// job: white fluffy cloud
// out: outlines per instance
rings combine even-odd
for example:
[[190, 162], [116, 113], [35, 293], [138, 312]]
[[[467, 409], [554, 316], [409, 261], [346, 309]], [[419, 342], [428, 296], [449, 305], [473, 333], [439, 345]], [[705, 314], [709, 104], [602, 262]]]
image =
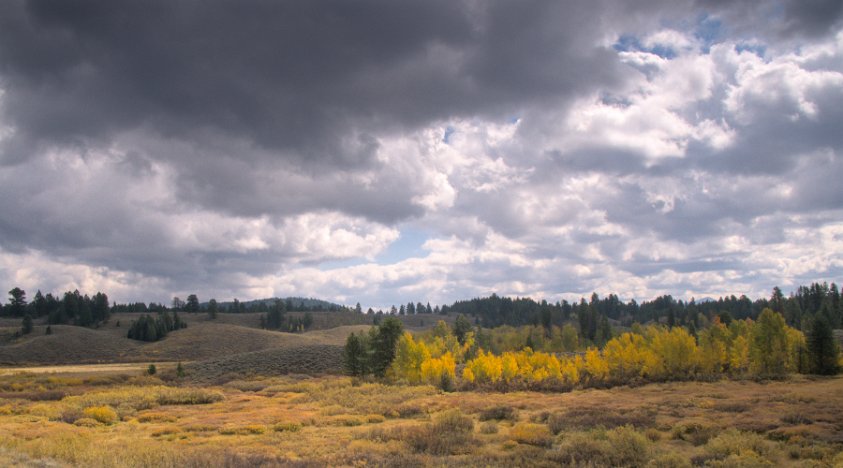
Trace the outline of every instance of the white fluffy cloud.
[[[249, 91], [211, 80], [190, 85], [226, 91], [218, 103], [196, 101], [180, 87], [147, 90], [141, 98], [125, 90], [129, 116], [96, 102], [89, 111], [79, 107], [79, 128], [89, 120], [104, 129], [81, 131], [71, 119], [41, 119], [37, 111], [58, 113], [76, 97], [78, 73], [55, 72], [55, 90], [68, 89], [67, 103], [44, 104], [51, 93], [21, 84], [21, 76], [42, 77], [8, 51], [0, 47], [0, 86], [0, 105], [0, 282], [25, 289], [105, 291], [118, 300], [156, 300], [192, 293], [220, 299], [299, 295], [381, 307], [413, 300], [440, 303], [493, 293], [568, 300], [594, 291], [644, 299], [665, 293], [683, 297], [734, 294], [765, 295], [774, 284], [786, 288], [810, 281], [839, 279], [843, 266], [843, 190], [839, 181], [843, 175], [843, 31], [804, 33], [810, 25], [796, 8], [772, 31], [746, 29], [747, 8], [675, 5], [664, 14], [609, 14], [597, 3], [578, 13], [594, 20], [588, 25], [572, 23], [564, 8], [541, 14], [517, 10], [534, 30], [513, 29], [507, 8], [467, 8], [476, 37], [456, 22], [435, 30], [408, 31], [394, 49], [365, 37], [346, 53], [298, 74], [253, 64], [245, 66]], [[285, 91], [265, 95], [282, 113], [259, 100], [270, 77]], [[700, 32], [703, 12], [720, 21], [719, 31]], [[405, 246], [407, 233], [424, 233], [417, 246]], [[156, 92], [185, 99], [166, 107]], [[99, 113], [113, 113], [114, 130]], [[300, 90], [313, 106], [300, 107]]]

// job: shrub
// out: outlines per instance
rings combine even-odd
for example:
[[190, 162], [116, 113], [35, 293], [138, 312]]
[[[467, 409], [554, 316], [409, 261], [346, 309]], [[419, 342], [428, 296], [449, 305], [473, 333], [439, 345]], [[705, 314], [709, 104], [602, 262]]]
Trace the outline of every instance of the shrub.
[[611, 453], [612, 464], [616, 466], [643, 466], [649, 458], [650, 446], [650, 442], [644, 435], [637, 431], [631, 426], [624, 426], [613, 429], [607, 432], [607, 437], [612, 450]]
[[751, 451], [730, 455], [722, 461], [718, 460], [708, 461], [707, 466], [714, 468], [761, 468], [775, 466], [771, 462], [763, 458], [757, 454]]
[[754, 433], [744, 432], [733, 429], [728, 429], [710, 440], [705, 448], [707, 453], [711, 455], [716, 459], [723, 460], [732, 455], [740, 455], [748, 452], [752, 452], [760, 456], [765, 456], [771, 453], [771, 446], [759, 435]]
[[510, 429], [509, 436], [510, 438], [520, 443], [542, 447], [550, 447], [553, 441], [552, 434], [546, 425], [530, 423], [519, 423]]
[[647, 428], [644, 433], [647, 438], [648, 439], [653, 442], [657, 442], [657, 441], [661, 440], [662, 436], [661, 432], [654, 428]]
[[672, 438], [678, 440], [683, 440], [691, 443], [696, 446], [702, 445], [708, 442], [716, 433], [718, 429], [697, 423], [690, 423], [686, 424], [681, 424], [673, 428], [671, 432]]
[[83, 417], [82, 409], [77, 408], [70, 408], [63, 410], [59, 418], [62, 421], [69, 424], [72, 424], [79, 419]]
[[157, 422], [173, 422], [177, 420], [175, 416], [160, 412], [147, 412], [141, 415], [138, 415], [137, 420], [142, 423]]
[[651, 460], [647, 465], [648, 468], [692, 468], [692, 463], [687, 459], [676, 453], [668, 453], [659, 456]]
[[484, 410], [480, 413], [479, 418], [480, 421], [498, 420], [503, 420], [518, 421], [518, 415], [516, 410], [510, 406], [496, 406]]
[[469, 417], [465, 416], [457, 410], [452, 410], [441, 414], [435, 419], [434, 423], [423, 426], [406, 429], [406, 441], [415, 452], [424, 452], [436, 455], [454, 455], [468, 452], [473, 444], [471, 433], [473, 429], [473, 422]]
[[103, 424], [112, 424], [118, 421], [118, 414], [111, 406], [96, 406], [94, 407], [89, 407], [84, 409], [83, 414], [85, 417], [93, 419]]
[[148, 368], [147, 369], [147, 374], [151, 375], [155, 375], [157, 371], [156, 367], [154, 364], [150, 364]]
[[567, 423], [564, 416], [560, 414], [555, 413], [547, 416], [546, 421], [549, 429], [555, 436], [561, 432], [567, 427]]
[[331, 419], [329, 423], [330, 425], [351, 427], [363, 425], [363, 420], [358, 417], [347, 415], [343, 415], [341, 416], [337, 416]]
[[73, 422], [74, 425], [82, 427], [95, 427], [101, 425], [100, 422], [92, 418], [83, 417], [78, 419]]
[[290, 422], [280, 422], [273, 425], [273, 430], [277, 432], [298, 432], [302, 428], [301, 424]]
[[479, 431], [483, 434], [494, 434], [498, 433], [498, 425], [495, 421], [489, 420], [491, 421], [487, 421], [480, 425]]
[[381, 423], [385, 421], [385, 417], [381, 415], [377, 414], [368, 414], [370, 415], [366, 415], [365, 419], [366, 423]]
[[781, 417], [781, 421], [787, 424], [793, 425], [812, 424], [813, 422], [812, 420], [801, 413], [790, 413]]
[[558, 449], [549, 451], [547, 455], [550, 459], [562, 465], [579, 466], [611, 466], [611, 461], [609, 455], [610, 448], [607, 442], [594, 436], [594, 434], [590, 433], [577, 432], [566, 436], [560, 444]]
[[557, 450], [548, 452], [548, 457], [557, 462], [564, 465], [583, 466], [645, 466], [650, 456], [650, 443], [645, 436], [637, 431], [631, 426], [623, 426], [604, 432], [598, 431], [580, 432], [572, 433], [563, 439]]

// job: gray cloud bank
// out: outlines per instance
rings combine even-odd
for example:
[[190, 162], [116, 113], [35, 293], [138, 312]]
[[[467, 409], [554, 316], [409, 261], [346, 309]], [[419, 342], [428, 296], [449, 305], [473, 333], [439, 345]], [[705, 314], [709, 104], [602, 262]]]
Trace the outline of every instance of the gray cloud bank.
[[[399, 2], [8, 1], [0, 7], [0, 279], [50, 289], [72, 285], [114, 290], [119, 299], [162, 299], [171, 294], [198, 291], [223, 297], [298, 294], [379, 304], [426, 298], [443, 301], [491, 292], [559, 297], [596, 290], [630, 295], [756, 292], [774, 285], [840, 276], [843, 192], [841, 162], [843, 107], [843, 7], [835, 1], [735, 2], [425, 1]], [[376, 257], [408, 228], [429, 231], [428, 256], [379, 265]], [[362, 265], [325, 270], [320, 262], [357, 259]], [[634, 37], [633, 46], [618, 47], [621, 37]]]

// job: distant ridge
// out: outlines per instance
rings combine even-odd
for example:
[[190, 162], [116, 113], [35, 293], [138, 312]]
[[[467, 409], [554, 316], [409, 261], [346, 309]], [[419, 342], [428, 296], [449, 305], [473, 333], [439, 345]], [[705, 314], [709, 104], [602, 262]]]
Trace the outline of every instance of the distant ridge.
[[[296, 297], [273, 297], [271, 298], [258, 299], [247, 301], [240, 301], [240, 306], [250, 307], [261, 304], [264, 304], [268, 306], [273, 305], [276, 301], [280, 300], [286, 303], [291, 302], [295, 308], [302, 308], [328, 310], [336, 310], [344, 308], [344, 306], [324, 300], [314, 298]], [[234, 301], [217, 302], [220, 307], [225, 308], [233, 305]], [[201, 304], [203, 308], [207, 306], [209, 302], [205, 302]]]

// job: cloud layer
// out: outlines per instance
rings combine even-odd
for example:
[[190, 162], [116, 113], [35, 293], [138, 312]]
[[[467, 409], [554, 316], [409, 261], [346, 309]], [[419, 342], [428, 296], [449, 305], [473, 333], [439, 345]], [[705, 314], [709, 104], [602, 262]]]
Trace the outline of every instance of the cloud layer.
[[839, 279], [843, 270], [843, 30], [840, 2], [590, 2], [579, 6], [548, 1], [476, 3], [471, 1], [365, 2], [152, 2], [88, 1], [68, 3], [14, 0], [0, 5], [0, 283], [27, 288], [104, 290], [117, 300], [157, 300], [192, 293], [219, 299], [303, 295], [382, 306], [411, 300], [441, 303], [493, 292], [556, 299], [598, 292], [645, 299], [664, 292], [684, 297], [729, 294], [766, 295], [770, 287]]

